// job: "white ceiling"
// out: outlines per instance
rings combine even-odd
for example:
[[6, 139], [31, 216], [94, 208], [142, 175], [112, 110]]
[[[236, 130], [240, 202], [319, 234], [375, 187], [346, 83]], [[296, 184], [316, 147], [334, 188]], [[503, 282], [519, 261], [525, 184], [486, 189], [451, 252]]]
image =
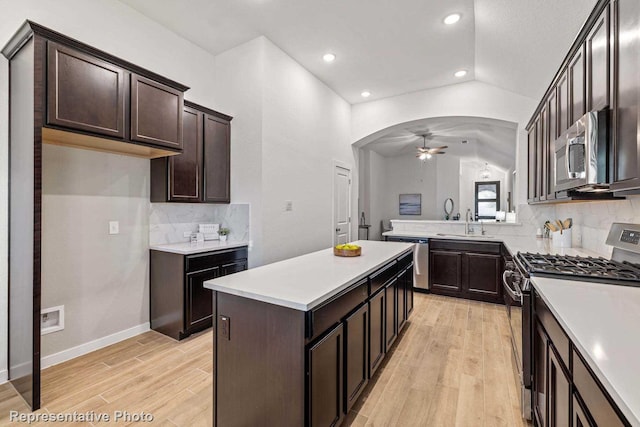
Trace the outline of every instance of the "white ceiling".
[[[366, 89], [372, 93], [369, 100], [476, 79], [537, 99], [541, 96], [596, 0], [324, 0], [189, 0], [120, 0], [213, 54], [217, 54], [261, 35], [268, 38], [348, 101], [354, 103], [366, 101], [359, 94]], [[462, 21], [452, 26], [443, 25], [442, 19], [451, 12], [462, 13]], [[334, 52], [338, 58], [332, 65], [322, 62], [322, 55], [327, 52]], [[460, 80], [452, 74], [460, 69], [469, 69], [468, 75]]]
[[504, 170], [515, 168], [517, 125], [513, 123], [491, 119], [471, 117], [443, 117], [425, 119], [402, 128], [391, 130], [387, 134], [368, 144], [366, 148], [376, 152], [383, 156], [388, 157], [407, 155], [415, 155], [418, 146], [423, 146], [423, 138], [418, 135], [428, 132], [433, 135], [425, 141], [428, 148], [447, 146], [446, 154], [467, 159], [475, 159], [482, 162], [487, 162]]

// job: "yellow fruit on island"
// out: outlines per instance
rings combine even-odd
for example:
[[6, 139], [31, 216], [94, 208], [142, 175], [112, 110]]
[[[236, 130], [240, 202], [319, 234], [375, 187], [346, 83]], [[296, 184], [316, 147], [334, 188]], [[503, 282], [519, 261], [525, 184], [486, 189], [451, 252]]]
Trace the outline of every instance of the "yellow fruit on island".
[[360, 246], [353, 244], [340, 244], [335, 246], [335, 248], [339, 250], [355, 250], [360, 249]]

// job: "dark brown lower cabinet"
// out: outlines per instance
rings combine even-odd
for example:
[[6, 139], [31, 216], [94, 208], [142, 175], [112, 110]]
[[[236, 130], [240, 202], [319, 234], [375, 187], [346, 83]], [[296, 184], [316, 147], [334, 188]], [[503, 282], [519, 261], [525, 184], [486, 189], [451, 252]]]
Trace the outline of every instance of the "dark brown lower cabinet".
[[570, 407], [571, 393], [569, 375], [564, 371], [566, 369], [560, 361], [553, 346], [549, 344], [548, 349], [548, 397], [549, 401], [547, 410], [548, 414], [548, 425], [551, 427], [569, 427], [571, 415]]
[[466, 272], [467, 276], [465, 282], [467, 284], [466, 289], [469, 297], [476, 299], [499, 301], [502, 295], [502, 274], [503, 268], [502, 264], [503, 260], [501, 254], [466, 253], [464, 259], [466, 266]]
[[385, 300], [386, 304], [385, 315], [385, 339], [386, 344], [385, 351], [389, 350], [397, 338], [397, 325], [396, 321], [397, 315], [397, 290], [396, 285], [398, 280], [397, 278], [389, 282], [385, 287]]
[[413, 290], [414, 280], [413, 276], [414, 274], [414, 264], [412, 263], [409, 268], [407, 273], [406, 294], [406, 307], [407, 319], [408, 319], [413, 310], [414, 304], [414, 288]]
[[537, 294], [534, 307], [535, 311], [533, 349], [533, 401], [535, 425], [539, 427], [567, 427], [598, 426], [617, 427], [630, 426], [600, 382], [586, 364], [574, 345], [566, 338], [566, 334], [542, 299]]
[[548, 350], [548, 338], [542, 326], [537, 322], [535, 322], [534, 330], [533, 349], [533, 367], [534, 371], [533, 386], [533, 396], [534, 416], [538, 427], [547, 427], [547, 382]]
[[429, 267], [430, 271], [429, 275], [431, 292], [440, 293], [447, 295], [456, 296], [462, 292], [462, 253], [455, 251], [448, 251], [432, 250], [430, 253]]
[[345, 346], [345, 414], [349, 411], [356, 401], [367, 384], [369, 372], [368, 360], [369, 312], [369, 306], [365, 303], [356, 311], [344, 320]]
[[429, 260], [429, 280], [431, 293], [503, 304], [502, 293], [502, 274], [504, 269], [501, 243], [492, 242], [440, 240], [432, 239], [430, 243]]
[[247, 269], [248, 248], [243, 247], [186, 255], [156, 250], [151, 250], [150, 257], [150, 321], [152, 329], [178, 340], [182, 339], [194, 333], [212, 326], [212, 291], [204, 287], [204, 282], [222, 276], [242, 271]]
[[369, 329], [369, 377], [372, 377], [384, 358], [386, 350], [385, 331], [386, 290], [383, 288], [376, 294], [369, 299], [369, 316], [370, 320]]
[[310, 427], [328, 427], [340, 425], [344, 417], [343, 406], [343, 326], [341, 323], [308, 350], [309, 376], [309, 383], [308, 398]]
[[220, 276], [220, 267], [216, 267], [194, 273], [188, 273], [186, 279], [186, 285], [187, 303], [185, 307], [187, 330], [196, 330], [200, 328], [206, 328], [212, 326], [212, 295], [209, 289], [204, 288], [204, 282], [216, 278]]
[[406, 304], [406, 297], [407, 293], [406, 289], [407, 285], [407, 270], [404, 270], [399, 277], [396, 283], [396, 295], [397, 301], [396, 308], [396, 322], [398, 334], [404, 326], [407, 319]]

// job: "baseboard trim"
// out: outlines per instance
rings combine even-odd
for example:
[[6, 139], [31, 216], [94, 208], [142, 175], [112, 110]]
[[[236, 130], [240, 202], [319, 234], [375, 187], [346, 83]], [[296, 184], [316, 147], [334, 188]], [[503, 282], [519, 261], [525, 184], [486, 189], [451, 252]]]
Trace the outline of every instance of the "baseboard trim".
[[41, 368], [44, 369], [86, 354], [105, 347], [146, 332], [150, 330], [150, 322], [146, 323], [97, 339], [63, 351], [47, 356], [42, 357], [41, 362]]
[[420, 288], [414, 287], [414, 292], [426, 294], [430, 294], [431, 293], [430, 289]]
[[0, 370], [0, 384], [2, 384], [8, 381], [8, 371], [6, 370]]

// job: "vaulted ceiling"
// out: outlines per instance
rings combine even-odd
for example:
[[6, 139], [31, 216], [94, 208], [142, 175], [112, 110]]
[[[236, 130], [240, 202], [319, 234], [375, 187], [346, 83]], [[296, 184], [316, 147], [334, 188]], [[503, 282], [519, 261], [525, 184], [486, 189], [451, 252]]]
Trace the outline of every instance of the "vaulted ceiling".
[[[263, 34], [348, 101], [354, 103], [477, 79], [535, 99], [539, 99], [597, 0], [266, 0], [120, 0], [215, 55]], [[459, 23], [448, 26], [443, 23], [444, 16], [455, 12], [463, 15]], [[338, 57], [332, 64], [325, 63], [321, 57], [329, 51]], [[463, 79], [454, 77], [454, 72], [463, 69], [469, 71]], [[364, 99], [360, 93], [365, 90], [371, 91], [371, 97]]]

